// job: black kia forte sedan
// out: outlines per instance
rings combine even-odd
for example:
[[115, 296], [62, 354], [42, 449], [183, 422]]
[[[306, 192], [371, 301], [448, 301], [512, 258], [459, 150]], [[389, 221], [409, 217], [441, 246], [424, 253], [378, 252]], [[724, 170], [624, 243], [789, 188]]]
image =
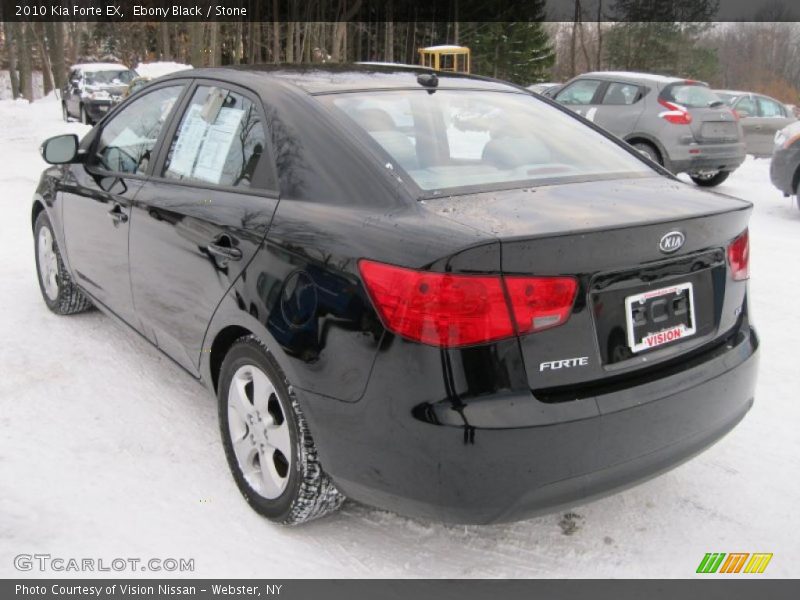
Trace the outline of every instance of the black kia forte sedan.
[[44, 301], [57, 314], [75, 313], [94, 305], [149, 340], [217, 395], [223, 446], [236, 484], [255, 510], [280, 523], [299, 523], [337, 508], [346, 497], [406, 514], [468, 524], [514, 520], [619, 489], [672, 467], [710, 445], [734, 427], [753, 403], [758, 341], [748, 315], [748, 224], [750, 203], [686, 186], [622, 142], [554, 102], [503, 82], [457, 74], [370, 65], [358, 67], [200, 69], [160, 78], [118, 106], [80, 142], [73, 136], [52, 137], [41, 148], [48, 163], [31, 207], [38, 273]]

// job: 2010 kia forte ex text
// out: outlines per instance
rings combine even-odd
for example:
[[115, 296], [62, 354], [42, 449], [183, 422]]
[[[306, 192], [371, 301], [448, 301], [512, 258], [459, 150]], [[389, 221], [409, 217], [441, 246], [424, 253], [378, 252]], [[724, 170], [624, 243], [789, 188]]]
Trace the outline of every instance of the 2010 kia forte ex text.
[[43, 143], [42, 154], [48, 164], [35, 195], [31, 216], [40, 289], [49, 309], [64, 316], [94, 306], [140, 333], [217, 395], [222, 442], [234, 481], [252, 508], [279, 523], [300, 523], [336, 509], [346, 497], [408, 515], [462, 523], [485, 523], [518, 519], [614, 491], [665, 470], [708, 447], [739, 423], [754, 401], [758, 339], [748, 316], [749, 203], [684, 184], [615, 137], [549, 100], [501, 81], [399, 66], [197, 69], [158, 79], [111, 111], [84, 139], [61, 135]]

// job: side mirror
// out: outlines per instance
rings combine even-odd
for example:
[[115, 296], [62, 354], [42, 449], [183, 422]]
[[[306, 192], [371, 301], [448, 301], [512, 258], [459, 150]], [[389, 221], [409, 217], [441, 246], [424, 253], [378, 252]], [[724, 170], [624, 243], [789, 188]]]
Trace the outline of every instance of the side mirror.
[[78, 137], [74, 134], [67, 134], [50, 138], [43, 143], [40, 148], [40, 152], [44, 160], [50, 164], [63, 164], [75, 162], [78, 156], [78, 150], [79, 144]]

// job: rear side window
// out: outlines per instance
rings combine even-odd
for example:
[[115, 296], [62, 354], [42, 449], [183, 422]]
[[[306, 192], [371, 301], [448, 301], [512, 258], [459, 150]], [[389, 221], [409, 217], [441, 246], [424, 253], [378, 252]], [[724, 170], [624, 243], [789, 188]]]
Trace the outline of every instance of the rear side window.
[[265, 131], [260, 113], [254, 103], [243, 95], [220, 87], [200, 86], [196, 91], [182, 118], [175, 137], [171, 142], [164, 168], [163, 176], [171, 179], [233, 187], [250, 187], [268, 189], [275, 186], [270, 180], [271, 168], [267, 167]]
[[602, 82], [598, 80], [594, 80], [583, 79], [574, 82], [566, 87], [557, 94], [556, 100], [562, 104], [575, 105], [586, 105], [591, 104], [595, 94]]
[[133, 101], [112, 118], [103, 128], [92, 158], [93, 163], [109, 171], [130, 174], [136, 174], [145, 171], [150, 160], [152, 151], [174, 104], [181, 92], [183, 85], [158, 88]]
[[779, 103], [771, 99], [763, 97], [758, 97], [757, 100], [760, 112], [760, 116], [769, 118], [772, 117], [777, 117], [781, 118], [785, 117], [784, 111]]
[[724, 103], [713, 91], [703, 84], [697, 83], [686, 83], [667, 86], [662, 93], [664, 99], [678, 104], [687, 108], [705, 108], [723, 105]]
[[639, 86], [627, 83], [612, 82], [609, 85], [603, 97], [602, 104], [607, 105], [630, 105], [636, 102], [641, 96]]

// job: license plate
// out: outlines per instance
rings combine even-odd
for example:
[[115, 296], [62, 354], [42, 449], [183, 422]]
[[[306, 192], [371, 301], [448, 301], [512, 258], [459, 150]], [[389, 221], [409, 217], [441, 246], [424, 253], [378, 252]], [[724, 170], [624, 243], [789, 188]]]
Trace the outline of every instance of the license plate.
[[689, 337], [696, 333], [695, 309], [692, 283], [687, 282], [626, 297], [625, 302], [628, 345], [633, 353], [651, 349]]
[[102, 106], [98, 106], [98, 110], [101, 112], [105, 112], [108, 111], [109, 107], [108, 106], [104, 106], [100, 105]]
[[738, 129], [736, 123], [732, 122], [707, 122], [702, 125], [701, 134], [704, 139], [715, 140], [721, 140], [738, 139]]

